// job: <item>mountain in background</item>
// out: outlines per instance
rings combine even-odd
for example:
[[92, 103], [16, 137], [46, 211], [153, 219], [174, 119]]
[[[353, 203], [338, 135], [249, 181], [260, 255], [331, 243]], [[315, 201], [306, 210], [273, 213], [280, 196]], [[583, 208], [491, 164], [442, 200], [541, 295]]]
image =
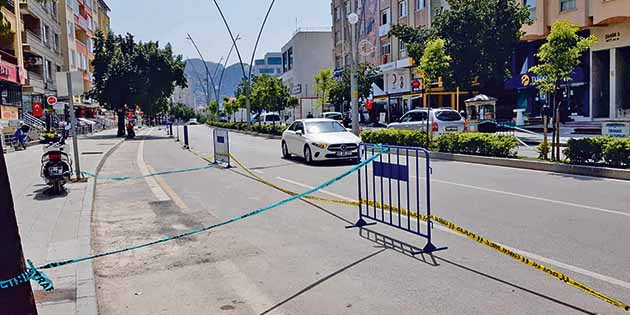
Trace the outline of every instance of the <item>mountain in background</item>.
[[[199, 105], [207, 103], [205, 91], [207, 87], [205, 82], [206, 72], [202, 59], [188, 59], [186, 62], [185, 75], [188, 81], [188, 84], [191, 90], [194, 102]], [[220, 99], [226, 96], [233, 97], [236, 90], [243, 76], [241, 67], [239, 63], [228, 66], [225, 70], [221, 86], [220, 95]], [[219, 84], [219, 79], [224, 68], [222, 64], [218, 64], [211, 62], [207, 62], [210, 75], [214, 75], [215, 84]], [[244, 70], [249, 71], [249, 66], [246, 65]], [[211, 95], [211, 100], [214, 99], [214, 94]]]

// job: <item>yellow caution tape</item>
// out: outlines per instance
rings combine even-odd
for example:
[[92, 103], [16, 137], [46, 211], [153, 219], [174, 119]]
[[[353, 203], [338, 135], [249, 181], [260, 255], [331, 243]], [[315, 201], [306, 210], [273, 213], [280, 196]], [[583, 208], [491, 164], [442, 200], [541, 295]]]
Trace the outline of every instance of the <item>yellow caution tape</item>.
[[[599, 292], [576, 280], [575, 280], [560, 272], [536, 262], [526, 257], [504, 247], [492, 241], [463, 228], [447, 220], [431, 214], [431, 220], [436, 222], [445, 227], [478, 243], [488, 247], [502, 254], [545, 273], [588, 294], [622, 309], [630, 313], [630, 305], [624, 303], [616, 299]], [[426, 223], [429, 217], [406, 209], [394, 207], [383, 203], [365, 200], [357, 201], [351, 201], [305, 196], [304, 199], [319, 201], [352, 206], [366, 205], [388, 211], [420, 219]], [[280, 191], [294, 196], [299, 194], [298, 193], [285, 189], [268, 181], [263, 179], [241, 163], [234, 155], [230, 154], [233, 161], [253, 178], [257, 181]]]

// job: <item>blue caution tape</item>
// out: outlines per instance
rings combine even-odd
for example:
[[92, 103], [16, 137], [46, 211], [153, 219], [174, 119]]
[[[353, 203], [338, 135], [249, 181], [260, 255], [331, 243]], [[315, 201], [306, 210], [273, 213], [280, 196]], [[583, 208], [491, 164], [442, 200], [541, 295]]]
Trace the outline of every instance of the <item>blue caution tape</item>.
[[219, 165], [213, 164], [209, 164], [209, 165], [202, 167], [182, 169], [180, 170], [174, 170], [155, 173], [150, 174], [141, 176], [135, 176], [113, 177], [104, 177], [88, 172], [80, 172], [84, 176], [92, 177], [97, 179], [115, 181], [123, 181], [141, 179], [149, 177], [153, 177], [172, 174], [184, 173], [197, 171], [220, 167]]
[[16, 287], [31, 280], [36, 281], [46, 292], [50, 292], [54, 290], [53, 282], [42, 272], [36, 268], [33, 264], [31, 260], [27, 260], [28, 267], [26, 271], [10, 280], [0, 281], [0, 289], [7, 289], [11, 288]]
[[388, 153], [385, 149], [366, 160], [351, 168], [339, 175], [314, 188], [286, 199], [267, 206], [233, 218], [226, 221], [201, 228], [177, 235], [134, 246], [85, 257], [50, 263], [40, 267], [35, 268], [29, 260], [29, 268], [25, 273], [8, 280], [0, 281], [0, 288], [5, 289], [19, 285], [29, 280], [35, 280], [47, 291], [51, 291], [54, 289], [52, 282], [38, 269], [51, 269], [67, 265], [74, 264], [103, 257], [136, 250], [171, 241], [187, 237], [243, 220], [249, 217], [252, 217], [297, 200], [326, 188], [338, 181], [356, 172], [363, 167], [371, 163], [380, 157], [384, 153]]

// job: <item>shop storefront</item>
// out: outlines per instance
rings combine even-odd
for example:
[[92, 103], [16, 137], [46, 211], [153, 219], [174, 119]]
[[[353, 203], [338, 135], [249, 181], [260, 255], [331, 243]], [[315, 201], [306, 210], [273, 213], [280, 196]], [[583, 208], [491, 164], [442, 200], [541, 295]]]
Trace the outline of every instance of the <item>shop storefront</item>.
[[18, 68], [17, 66], [6, 61], [0, 61], [0, 106], [1, 116], [3, 120], [15, 120], [19, 118], [19, 109], [21, 108], [22, 98], [20, 80], [18, 73]]
[[[516, 109], [520, 109], [525, 110], [526, 117], [531, 118], [536, 118], [541, 117], [542, 107], [549, 103], [547, 95], [541, 95], [536, 85], [538, 78], [536, 74], [531, 72], [531, 68], [537, 65], [539, 61], [536, 55], [539, 49], [546, 41], [540, 40], [520, 44], [513, 59], [512, 72], [512, 77], [506, 82], [505, 86], [506, 90], [510, 91], [514, 94], [516, 102]], [[570, 75], [572, 80], [561, 86], [562, 94], [561, 111], [567, 120], [588, 120], [591, 115], [589, 100], [590, 75], [589, 75], [591, 62], [589, 52], [582, 54], [579, 67]], [[579, 35], [588, 36], [589, 32], [583, 32]]]
[[619, 120], [630, 121], [630, 20], [623, 23], [613, 24], [603, 27], [593, 28], [593, 34], [599, 39], [592, 49], [592, 61], [591, 74], [593, 83], [591, 87], [592, 92], [591, 105], [594, 120]]

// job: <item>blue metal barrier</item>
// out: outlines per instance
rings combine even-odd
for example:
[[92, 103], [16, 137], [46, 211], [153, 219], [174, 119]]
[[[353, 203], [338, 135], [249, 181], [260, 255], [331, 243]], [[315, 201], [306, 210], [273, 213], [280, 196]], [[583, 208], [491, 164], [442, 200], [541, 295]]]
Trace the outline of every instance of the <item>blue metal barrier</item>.
[[[385, 150], [383, 154], [372, 163], [366, 165], [358, 171], [358, 195], [361, 202], [359, 206], [359, 219], [356, 224], [347, 228], [362, 227], [381, 223], [413, 234], [428, 239], [424, 249], [413, 254], [429, 253], [445, 249], [447, 248], [438, 248], [432, 243], [431, 198], [431, 187], [430, 178], [431, 174], [430, 157], [430, 152], [422, 148], [361, 144], [359, 154], [362, 159], [366, 160], [379, 153], [379, 150]], [[419, 214], [425, 214], [428, 219], [426, 229], [422, 228], [420, 215], [413, 217], [403, 213], [402, 209]], [[398, 210], [391, 211], [384, 205], [388, 205]], [[369, 223], [365, 219], [376, 222]]]
[[188, 125], [184, 125], [184, 147], [189, 149], [190, 147], [189, 138]]

